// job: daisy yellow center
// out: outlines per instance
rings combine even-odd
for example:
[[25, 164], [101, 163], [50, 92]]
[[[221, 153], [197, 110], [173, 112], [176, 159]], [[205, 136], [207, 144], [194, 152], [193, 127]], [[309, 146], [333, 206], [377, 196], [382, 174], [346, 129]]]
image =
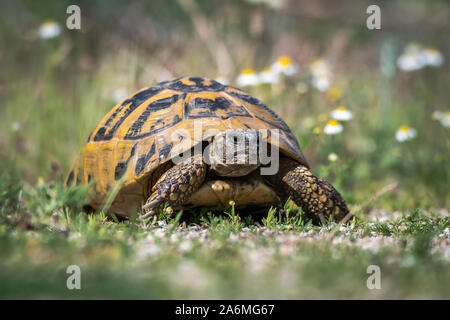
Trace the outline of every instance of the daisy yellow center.
[[320, 58], [312, 58], [314, 59], [310, 60], [309, 65], [313, 65], [319, 62], [322, 62], [322, 59]]
[[339, 125], [339, 122], [338, 121], [333, 119], [333, 120], [328, 121], [327, 125], [331, 126], [335, 126]]
[[430, 52], [437, 53], [440, 51], [435, 47], [428, 47], [425, 49], [429, 51]]
[[262, 71], [262, 73], [270, 73], [271, 72], [271, 68], [269, 67], [265, 67]]
[[422, 45], [416, 42], [412, 42], [407, 45], [407, 50], [413, 50], [411, 51], [420, 50], [422, 46], [420, 46]]
[[332, 86], [328, 89], [327, 94], [332, 96], [336, 96], [340, 97], [342, 92], [340, 88], [336, 86]]
[[410, 131], [410, 127], [406, 125], [402, 125], [399, 129], [399, 131], [403, 132], [407, 132]]
[[255, 73], [255, 71], [253, 69], [249, 68], [245, 69], [242, 71], [243, 76], [244, 75], [251, 75]]
[[44, 25], [50, 25], [55, 24], [55, 21], [51, 19], [48, 19], [44, 21], [43, 24]]
[[343, 106], [340, 106], [336, 108], [336, 110], [341, 111], [347, 111], [347, 108]]
[[285, 67], [290, 65], [291, 64], [291, 60], [290, 57], [286, 56], [281, 56], [280, 58], [279, 56], [278, 62], [279, 62], [281, 66]]

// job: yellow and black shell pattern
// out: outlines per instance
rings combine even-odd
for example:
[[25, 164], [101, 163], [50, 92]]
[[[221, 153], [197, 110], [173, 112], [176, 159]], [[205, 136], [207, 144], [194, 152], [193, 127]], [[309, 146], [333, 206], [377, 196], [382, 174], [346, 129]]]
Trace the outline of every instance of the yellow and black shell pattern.
[[[74, 184], [86, 184], [95, 179], [95, 184], [90, 205], [95, 208], [101, 207], [109, 191], [120, 179], [122, 186], [111, 206], [112, 212], [127, 217], [132, 209], [132, 204], [136, 207], [145, 201], [149, 194], [149, 180], [157, 171], [159, 176], [171, 162], [171, 157], [190, 150], [195, 144], [209, 139], [219, 131], [230, 129], [248, 129], [268, 131], [266, 139], [271, 144], [270, 129], [278, 129], [279, 135], [277, 146], [282, 153], [306, 165], [308, 165], [300, 149], [297, 140], [284, 121], [273, 111], [259, 100], [236, 88], [224, 85], [216, 81], [199, 77], [184, 77], [162, 82], [155, 86], [139, 90], [117, 105], [104, 117], [90, 135], [86, 144], [70, 170], [65, 182], [67, 186]], [[200, 126], [201, 135], [193, 133]]]

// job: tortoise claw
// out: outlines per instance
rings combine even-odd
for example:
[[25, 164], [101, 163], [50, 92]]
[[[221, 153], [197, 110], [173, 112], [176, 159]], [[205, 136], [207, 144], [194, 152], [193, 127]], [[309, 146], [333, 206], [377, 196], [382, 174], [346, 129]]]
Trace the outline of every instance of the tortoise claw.
[[142, 209], [145, 210], [151, 209], [156, 207], [161, 204], [162, 200], [163, 199], [155, 199], [151, 201], [142, 206]]
[[141, 214], [141, 219], [145, 219], [153, 215], [155, 215], [162, 204], [163, 203], [163, 199], [159, 198], [157, 198], [149, 202], [142, 206], [142, 210], [145, 212], [142, 216]]

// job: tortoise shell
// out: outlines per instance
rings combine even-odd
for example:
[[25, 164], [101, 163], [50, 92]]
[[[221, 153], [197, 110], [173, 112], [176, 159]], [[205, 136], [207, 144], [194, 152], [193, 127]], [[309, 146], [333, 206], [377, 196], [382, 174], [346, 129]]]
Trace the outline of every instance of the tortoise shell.
[[[230, 129], [278, 129], [279, 135], [277, 146], [282, 153], [307, 166], [307, 162], [298, 145], [297, 140], [284, 121], [273, 111], [259, 100], [236, 88], [224, 85], [216, 81], [199, 77], [185, 77], [162, 82], [152, 87], [141, 89], [114, 107], [100, 122], [90, 135], [84, 148], [74, 163], [65, 181], [66, 185], [79, 184], [86, 184], [95, 178], [95, 185], [92, 192], [93, 198], [89, 204], [95, 208], [101, 207], [110, 189], [120, 180], [122, 184], [110, 209], [120, 215], [129, 215], [133, 204], [135, 208], [145, 201], [149, 194], [149, 180], [154, 181], [171, 166], [171, 158], [191, 149], [195, 144], [209, 139], [219, 131]], [[193, 130], [201, 125], [201, 134], [195, 136]], [[268, 142], [273, 143], [269, 133], [265, 138]]]

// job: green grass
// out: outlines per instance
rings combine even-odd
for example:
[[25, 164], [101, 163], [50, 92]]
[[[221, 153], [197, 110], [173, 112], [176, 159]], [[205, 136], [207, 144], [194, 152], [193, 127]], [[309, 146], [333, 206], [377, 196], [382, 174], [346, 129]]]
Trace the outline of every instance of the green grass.
[[[64, 12], [71, 1], [20, 1], [0, 5], [0, 298], [449, 298], [449, 129], [431, 118], [435, 110], [448, 110], [450, 84], [448, 35], [450, 23], [439, 15], [449, 10], [444, 1], [391, 1], [382, 7], [392, 14], [383, 16], [387, 27], [376, 33], [367, 30], [363, 22], [364, 1], [351, 1], [340, 10], [329, 10], [319, 4], [312, 11], [289, 3], [281, 10], [248, 1], [154, 1], [130, 6], [115, 1], [82, 3], [82, 31], [65, 30]], [[175, 76], [227, 77], [236, 86], [235, 79], [245, 67], [261, 70], [281, 55], [289, 55], [299, 65], [299, 72], [276, 83], [243, 88], [262, 100], [288, 122], [315, 174], [330, 181], [340, 192], [358, 218], [342, 226], [327, 221], [324, 226], [313, 226], [298, 208], [289, 203], [280, 209], [249, 215], [233, 207], [170, 214], [162, 212], [144, 223], [134, 218], [121, 222], [107, 211], [108, 198], [104, 207], [94, 214], [82, 211], [88, 186], [66, 189], [61, 185], [68, 168], [101, 118], [118, 102], [113, 98], [117, 88], [129, 93]], [[394, 65], [397, 57], [409, 41], [419, 41], [425, 45], [436, 45], [448, 61], [441, 67], [403, 72]], [[313, 58], [324, 57], [330, 62], [334, 82], [342, 91], [342, 98], [332, 101], [312, 86], [307, 63]], [[343, 104], [354, 113], [354, 119], [344, 123], [344, 131], [334, 137], [323, 133], [330, 111]], [[41, 39], [37, 35], [37, 28], [47, 18], [53, 18], [63, 27], [59, 38]], [[82, 291], [69, 291], [66, 287], [67, 265], [78, 264], [82, 270]], [[367, 290], [367, 266], [374, 264], [382, 269], [382, 290]], [[400, 144], [395, 138], [395, 131], [404, 123], [417, 130], [417, 138]], [[408, 16], [413, 24], [402, 24], [396, 17]], [[330, 153], [338, 154], [338, 161], [328, 161]], [[322, 10], [324, 15], [310, 14]]]
[[[0, 268], [1, 298], [94, 298], [209, 299], [213, 298], [226, 299], [380, 298], [448, 298], [450, 294], [448, 269], [450, 260], [448, 247], [450, 219], [435, 212], [418, 210], [379, 222], [363, 215], [343, 225], [332, 223], [320, 226], [310, 224], [297, 209], [287, 205], [283, 210], [272, 210], [258, 222], [258, 218], [231, 213], [231, 208], [223, 216], [204, 211], [194, 217], [182, 212], [171, 215], [161, 213], [160, 217], [144, 222], [134, 218], [120, 223], [101, 212], [88, 214], [76, 207], [85, 193], [85, 188], [64, 190], [60, 184], [39, 185], [35, 187], [20, 186], [2, 178], [0, 188]], [[67, 290], [66, 285], [68, 265], [78, 265], [81, 269], [81, 290]], [[381, 269], [381, 290], [369, 290], [366, 286], [368, 265], [378, 265]]]

